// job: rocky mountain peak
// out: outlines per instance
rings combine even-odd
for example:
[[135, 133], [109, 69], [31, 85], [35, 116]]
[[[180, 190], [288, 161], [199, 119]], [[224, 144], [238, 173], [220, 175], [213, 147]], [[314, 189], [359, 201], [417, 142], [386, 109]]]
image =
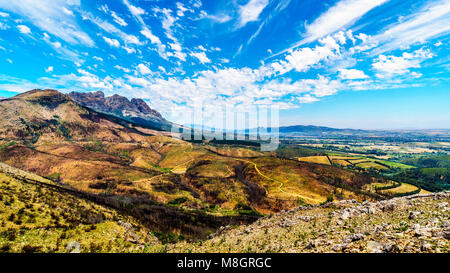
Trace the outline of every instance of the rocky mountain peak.
[[128, 100], [128, 98], [115, 94], [113, 95], [105, 98], [105, 102], [106, 106], [107, 106], [114, 111], [124, 111], [122, 110], [137, 112], [139, 111], [137, 107]]
[[131, 100], [131, 104], [135, 105], [140, 112], [147, 114], [155, 115], [156, 116], [162, 118], [162, 117], [159, 112], [156, 111], [150, 108], [147, 103], [145, 103], [142, 99], [138, 99], [134, 98], [132, 99]]
[[147, 103], [143, 99], [134, 98], [130, 100], [123, 96], [116, 94], [106, 97], [104, 93], [100, 91], [95, 92], [87, 92], [83, 93], [77, 92], [71, 92], [69, 95], [73, 100], [82, 105], [93, 109], [99, 111], [116, 115], [122, 117], [129, 117], [138, 118], [141, 120], [148, 120], [152, 122], [161, 122], [165, 124], [167, 123], [158, 111], [151, 109]]

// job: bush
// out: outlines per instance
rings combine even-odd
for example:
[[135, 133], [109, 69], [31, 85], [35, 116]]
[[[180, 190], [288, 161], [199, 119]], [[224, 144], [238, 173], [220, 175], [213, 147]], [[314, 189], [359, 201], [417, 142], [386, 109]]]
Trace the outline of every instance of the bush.
[[46, 177], [46, 178], [55, 182], [59, 182], [61, 181], [61, 177], [62, 173], [53, 173], [47, 176]]
[[33, 253], [38, 252], [41, 248], [42, 247], [38, 246], [25, 245], [24, 247], [23, 245], [22, 252], [27, 253]]
[[187, 197], [179, 197], [181, 198], [177, 198], [168, 202], [169, 205], [180, 205], [186, 202], [187, 201], [188, 201]]

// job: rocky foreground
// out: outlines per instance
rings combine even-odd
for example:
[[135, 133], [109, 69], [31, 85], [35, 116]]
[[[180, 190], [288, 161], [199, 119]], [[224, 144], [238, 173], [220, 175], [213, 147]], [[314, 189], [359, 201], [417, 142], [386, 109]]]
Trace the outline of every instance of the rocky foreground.
[[375, 202], [368, 202], [360, 203], [350, 200], [341, 201], [318, 206], [306, 207], [301, 207], [262, 218], [250, 225], [238, 227], [224, 227], [206, 241], [194, 243], [182, 242], [165, 249], [170, 252], [343, 252], [350, 253], [367, 252], [382, 253], [411, 252], [449, 252], [450, 232], [450, 205], [450, 192], [416, 195]]

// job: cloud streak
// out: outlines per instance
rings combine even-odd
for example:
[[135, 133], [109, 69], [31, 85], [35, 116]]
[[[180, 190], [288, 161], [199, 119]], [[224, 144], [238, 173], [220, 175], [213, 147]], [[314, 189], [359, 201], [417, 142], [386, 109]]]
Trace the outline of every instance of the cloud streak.
[[65, 12], [61, 12], [63, 8], [70, 10], [80, 5], [76, 1], [54, 0], [42, 0], [38, 1], [30, 0], [16, 0], [12, 1], [8, 0], [0, 0], [0, 7], [10, 12], [20, 15], [29, 22], [32, 23], [43, 31], [50, 33], [69, 43], [74, 45], [79, 44], [91, 47], [96, 43], [83, 31], [80, 28], [73, 17]]

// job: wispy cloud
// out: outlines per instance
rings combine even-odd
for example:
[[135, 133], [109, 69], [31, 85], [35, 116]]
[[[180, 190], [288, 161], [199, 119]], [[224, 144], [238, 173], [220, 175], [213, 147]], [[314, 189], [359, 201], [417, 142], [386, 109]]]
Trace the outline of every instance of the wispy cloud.
[[123, 2], [135, 19], [140, 25], [141, 29], [140, 33], [148, 39], [149, 39], [152, 44], [156, 45], [159, 53], [161, 57], [166, 58], [165, 49], [166, 51], [166, 46], [161, 42], [160, 38], [153, 34], [142, 18], [142, 15], [144, 15], [146, 11], [139, 7], [133, 5], [127, 0], [123, 0]]
[[113, 47], [120, 47], [120, 42], [118, 40], [109, 38], [107, 37], [103, 37], [106, 43]]
[[385, 3], [390, 0], [342, 0], [330, 8], [311, 23], [306, 25], [306, 32], [301, 40], [288, 48], [274, 55], [276, 56], [291, 49], [317, 40], [323, 37], [348, 27], [352, 25], [365, 14], [371, 10]]
[[228, 22], [233, 19], [230, 15], [224, 13], [218, 14], [209, 14], [205, 11], [201, 11], [200, 14], [199, 18], [197, 18], [197, 20], [202, 19], [209, 19], [215, 22], [220, 23], [224, 23]]
[[352, 80], [355, 79], [364, 79], [369, 78], [363, 71], [355, 69], [339, 69], [339, 76], [340, 78], [345, 80], [348, 79]]
[[121, 26], [126, 26], [128, 25], [124, 19], [119, 16], [113, 11], [111, 11], [111, 15], [114, 19], [115, 22]]
[[404, 18], [401, 18], [400, 22], [387, 27], [384, 31], [377, 35], [373, 35], [373, 39], [379, 42], [379, 46], [374, 50], [374, 54], [378, 54], [398, 48], [404, 49], [414, 44], [420, 44], [430, 39], [442, 36], [450, 33], [450, 1], [446, 0], [438, 1], [426, 5], [418, 11]]
[[88, 20], [94, 24], [101, 29], [105, 31], [110, 34], [115, 35], [121, 38], [124, 42], [124, 43], [129, 44], [141, 45], [142, 44], [136, 36], [129, 34], [126, 33], [110, 23], [92, 15], [91, 13], [87, 12], [82, 12], [82, 16], [84, 20]]
[[193, 57], [194, 57], [199, 60], [202, 64], [209, 63], [212, 61], [206, 56], [205, 52], [193, 52], [189, 54]]
[[249, 0], [248, 3], [239, 7], [239, 27], [244, 27], [247, 23], [259, 20], [259, 16], [266, 6], [268, 5], [269, 1], [267, 0]]
[[259, 34], [264, 27], [272, 21], [272, 19], [282, 12], [282, 11], [288, 7], [291, 1], [292, 0], [287, 0], [283, 1], [280, 1], [276, 7], [273, 10], [267, 17], [260, 25], [258, 29], [250, 38], [247, 43], [248, 46]]
[[94, 42], [78, 25], [73, 17], [62, 10], [64, 8], [68, 10], [79, 5], [79, 2], [66, 0], [42, 0], [38, 1], [30, 0], [16, 0], [12, 1], [8, 0], [0, 0], [0, 7], [10, 12], [20, 15], [34, 25], [42, 30], [52, 34], [71, 44], [82, 44], [88, 46], [94, 46]]

